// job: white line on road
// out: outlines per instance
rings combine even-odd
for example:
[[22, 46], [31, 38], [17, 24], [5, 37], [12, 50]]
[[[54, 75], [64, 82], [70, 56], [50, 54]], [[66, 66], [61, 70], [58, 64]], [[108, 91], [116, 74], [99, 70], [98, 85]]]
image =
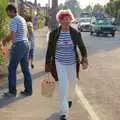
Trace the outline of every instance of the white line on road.
[[85, 98], [84, 94], [83, 94], [77, 84], [76, 87], [76, 93], [82, 104], [89, 114], [92, 120], [100, 120], [94, 111], [92, 107], [89, 103], [87, 99]]

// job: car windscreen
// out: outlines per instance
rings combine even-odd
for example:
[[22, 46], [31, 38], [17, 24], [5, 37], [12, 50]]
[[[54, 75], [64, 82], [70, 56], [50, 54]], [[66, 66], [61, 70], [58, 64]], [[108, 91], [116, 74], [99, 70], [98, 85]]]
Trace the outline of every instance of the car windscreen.
[[96, 23], [96, 25], [112, 25], [112, 22], [108, 20], [97, 20]]
[[90, 22], [90, 19], [81, 19], [80, 22]]

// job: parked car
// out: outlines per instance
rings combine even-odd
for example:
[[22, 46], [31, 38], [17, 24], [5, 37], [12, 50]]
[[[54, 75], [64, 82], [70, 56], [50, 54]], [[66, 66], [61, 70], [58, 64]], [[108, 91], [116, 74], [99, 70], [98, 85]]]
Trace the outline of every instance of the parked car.
[[78, 30], [80, 30], [82, 32], [86, 31], [89, 32], [91, 27], [90, 25], [91, 23], [91, 18], [80, 18], [80, 20], [78, 24]]
[[73, 23], [78, 24], [79, 22], [79, 18], [76, 18], [73, 22]]
[[102, 34], [106, 35], [111, 34], [113, 38], [115, 35], [116, 27], [114, 26], [110, 20], [104, 19], [97, 19], [97, 20], [91, 23], [91, 29], [90, 34], [93, 35], [95, 33], [98, 37], [101, 33]]

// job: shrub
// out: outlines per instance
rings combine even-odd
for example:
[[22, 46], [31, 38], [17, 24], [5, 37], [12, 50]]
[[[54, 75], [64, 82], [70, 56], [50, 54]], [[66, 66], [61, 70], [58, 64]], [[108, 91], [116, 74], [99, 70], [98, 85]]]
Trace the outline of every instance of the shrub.
[[8, 34], [9, 29], [8, 28], [9, 20], [7, 16], [6, 11], [2, 8], [0, 8], [0, 40], [5, 36]]
[[9, 51], [8, 47], [1, 47], [0, 50], [0, 75], [3, 75], [7, 73], [7, 68], [9, 56]]
[[39, 28], [42, 28], [44, 25], [44, 17], [42, 16], [39, 17], [39, 23], [38, 21]]
[[[2, 39], [3, 38], [8, 34], [9, 30], [8, 28], [10, 27], [8, 27], [9, 23], [9, 18], [8, 18], [5, 10], [6, 9], [0, 8], [0, 43]], [[8, 60], [7, 51], [5, 49], [7, 48], [2, 48], [1, 44], [0, 46], [0, 75], [1, 73], [4, 74], [7, 70], [7, 64]]]

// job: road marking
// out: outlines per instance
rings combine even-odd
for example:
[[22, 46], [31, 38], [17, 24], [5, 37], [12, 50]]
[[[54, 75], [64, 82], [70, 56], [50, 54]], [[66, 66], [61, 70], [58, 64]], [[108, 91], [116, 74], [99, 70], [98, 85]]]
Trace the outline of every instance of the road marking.
[[83, 94], [77, 84], [76, 89], [76, 93], [82, 104], [85, 109], [86, 109], [92, 120], [101, 120], [99, 118], [94, 111], [92, 107], [89, 103], [87, 99], [85, 98], [84, 94]]

